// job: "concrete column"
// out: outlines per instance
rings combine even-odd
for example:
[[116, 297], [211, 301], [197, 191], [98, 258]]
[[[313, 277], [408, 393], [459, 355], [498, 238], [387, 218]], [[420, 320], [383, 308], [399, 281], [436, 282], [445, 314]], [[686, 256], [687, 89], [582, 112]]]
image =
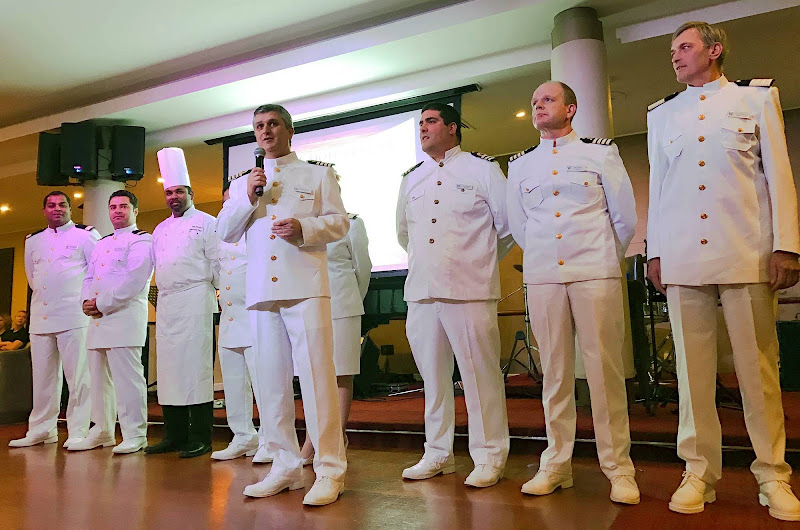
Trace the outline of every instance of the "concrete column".
[[575, 7], [564, 11], [555, 16], [552, 34], [551, 79], [564, 82], [571, 87], [576, 94], [578, 102], [578, 109], [573, 121], [573, 127], [580, 136], [613, 138], [613, 128], [609, 81], [608, 81], [606, 52], [603, 36], [602, 23], [598, 20], [596, 10], [588, 7]]
[[109, 218], [108, 211], [108, 201], [112, 193], [115, 191], [123, 189], [124, 183], [101, 177], [96, 180], [88, 180], [84, 182], [83, 224], [93, 225], [103, 237], [113, 232], [113, 227]]

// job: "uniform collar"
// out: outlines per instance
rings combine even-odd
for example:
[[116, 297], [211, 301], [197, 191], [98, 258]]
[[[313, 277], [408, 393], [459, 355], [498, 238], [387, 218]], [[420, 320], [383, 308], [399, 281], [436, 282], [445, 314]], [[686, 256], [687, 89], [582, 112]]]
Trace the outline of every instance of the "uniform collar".
[[54, 231], [55, 232], [64, 232], [70, 229], [75, 226], [75, 224], [71, 219], [70, 221], [61, 226], [57, 227]]
[[726, 77], [723, 75], [714, 81], [707, 83], [702, 86], [696, 87], [687, 85], [686, 91], [688, 95], [689, 94], [696, 95], [700, 93], [705, 93], [714, 92], [719, 90], [725, 87], [729, 82]]
[[444, 158], [440, 162], [436, 162], [432, 157], [429, 157], [432, 162], [442, 167], [445, 163], [449, 163], [455, 157], [462, 152], [460, 144], [446, 151]]
[[297, 154], [293, 151], [289, 152], [291, 153], [275, 159], [264, 159], [264, 164], [265, 168], [272, 168], [278, 166], [284, 166], [294, 162], [298, 160]]
[[124, 233], [128, 233], [132, 232], [137, 229], [137, 227], [135, 223], [131, 225], [130, 226], [119, 229], [114, 229], [114, 235], [118, 235]]
[[553, 146], [554, 141], [556, 147], [561, 147], [565, 145], [569, 144], [579, 139], [577, 134], [573, 129], [571, 132], [564, 136], [555, 139], [541, 139], [539, 143], [543, 146]]

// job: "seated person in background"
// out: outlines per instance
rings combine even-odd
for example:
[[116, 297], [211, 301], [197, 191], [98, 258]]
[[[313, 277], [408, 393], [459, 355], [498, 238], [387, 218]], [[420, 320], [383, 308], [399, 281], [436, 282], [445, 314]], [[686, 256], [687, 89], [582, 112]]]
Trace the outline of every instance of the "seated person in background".
[[0, 335], [0, 351], [5, 351], [18, 350], [24, 348], [29, 342], [29, 333], [27, 328], [28, 318], [27, 310], [19, 310], [14, 317], [13, 322], [9, 328], [7, 323], [6, 328]]

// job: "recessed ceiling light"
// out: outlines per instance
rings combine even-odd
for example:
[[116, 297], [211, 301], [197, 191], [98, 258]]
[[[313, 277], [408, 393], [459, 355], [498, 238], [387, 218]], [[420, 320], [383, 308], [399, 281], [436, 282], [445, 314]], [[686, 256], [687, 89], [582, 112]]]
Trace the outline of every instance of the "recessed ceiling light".
[[164, 179], [160, 177], [157, 180], [157, 182], [162, 183], [164, 182]]
[[76, 192], [73, 194], [74, 198], [79, 199], [83, 197], [83, 194], [80, 192]]
[[10, 210], [10, 207], [7, 205], [3, 205], [1, 206], [0, 207], [0, 212], [4, 213]]
[[524, 111], [520, 111], [515, 114], [515, 116], [518, 118], [522, 118], [526, 116], [526, 112]]

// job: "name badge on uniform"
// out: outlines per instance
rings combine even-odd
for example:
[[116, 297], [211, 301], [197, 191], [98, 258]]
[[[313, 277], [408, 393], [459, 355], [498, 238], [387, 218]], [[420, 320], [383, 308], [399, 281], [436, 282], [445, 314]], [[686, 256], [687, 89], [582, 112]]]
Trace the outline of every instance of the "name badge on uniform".
[[124, 247], [117, 247], [113, 249], [116, 251], [125, 251], [126, 248]]
[[189, 233], [192, 234], [198, 234], [202, 232], [202, 226], [194, 225], [189, 228]]
[[315, 192], [314, 190], [310, 190], [297, 187], [294, 187], [294, 192], [298, 193], [313, 197]]
[[567, 166], [567, 171], [570, 172], [581, 172], [588, 171], [587, 167], [581, 166]]
[[727, 115], [730, 117], [742, 119], [752, 119], [753, 117], [752, 115], [744, 113], [732, 111], [729, 111]]
[[70, 250], [77, 250], [78, 248], [78, 246], [76, 245], [65, 245], [65, 249]]
[[460, 184], [456, 184], [456, 188], [461, 191], [470, 191], [474, 189], [474, 186], [472, 185]]

